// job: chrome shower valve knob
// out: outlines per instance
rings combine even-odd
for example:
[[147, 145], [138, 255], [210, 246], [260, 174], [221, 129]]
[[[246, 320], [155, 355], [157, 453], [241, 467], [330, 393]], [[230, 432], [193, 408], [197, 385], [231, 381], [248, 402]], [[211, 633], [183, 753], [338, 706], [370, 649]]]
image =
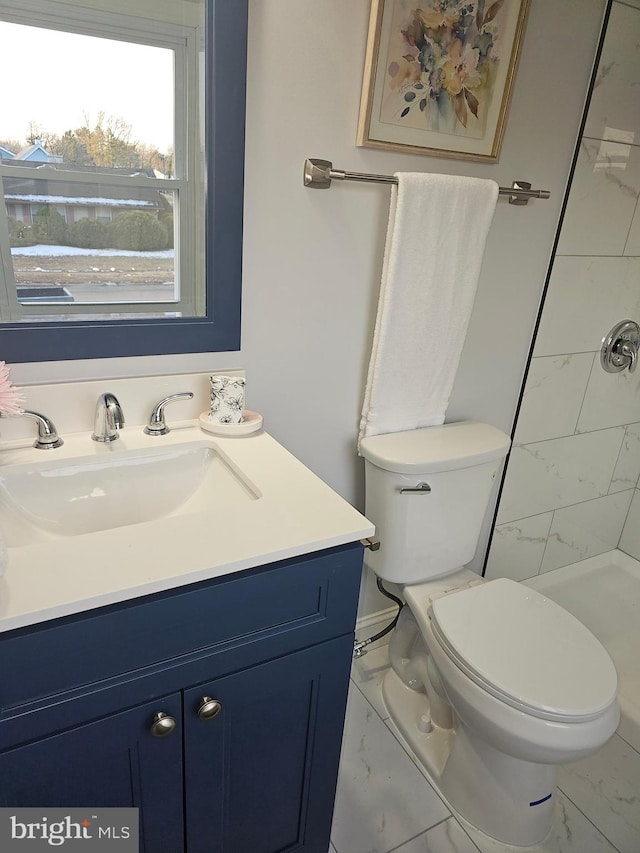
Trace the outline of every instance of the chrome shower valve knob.
[[608, 334], [603, 338], [601, 347], [600, 360], [602, 368], [608, 373], [617, 373], [627, 369], [631, 373], [635, 372], [638, 360], [638, 351], [640, 343], [640, 327], [634, 320], [624, 320], [614, 326]]

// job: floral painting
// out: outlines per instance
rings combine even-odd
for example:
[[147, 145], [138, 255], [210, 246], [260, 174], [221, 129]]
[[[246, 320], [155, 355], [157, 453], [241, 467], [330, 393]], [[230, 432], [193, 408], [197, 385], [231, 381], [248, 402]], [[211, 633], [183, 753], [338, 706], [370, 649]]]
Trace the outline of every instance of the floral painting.
[[424, 153], [497, 160], [529, 0], [373, 0], [358, 143], [374, 147], [409, 149]]

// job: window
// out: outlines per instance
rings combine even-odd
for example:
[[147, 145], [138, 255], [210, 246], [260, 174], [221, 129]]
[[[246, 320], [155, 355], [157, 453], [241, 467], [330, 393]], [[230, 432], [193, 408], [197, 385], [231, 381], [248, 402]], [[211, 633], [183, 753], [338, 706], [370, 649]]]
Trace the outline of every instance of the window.
[[[134, 306], [119, 303], [113, 317], [103, 306], [87, 320], [77, 308], [64, 310], [70, 303], [63, 284], [51, 303], [25, 315], [26, 301], [18, 301], [16, 288], [13, 309], [23, 311], [21, 319], [8, 319], [8, 302], [14, 291], [4, 283], [15, 280], [10, 250], [7, 205], [0, 200], [0, 356], [10, 363], [180, 353], [234, 351], [240, 348], [245, 99], [248, 0], [12, 0], [0, 0], [0, 20], [33, 27], [92, 36], [171, 50], [174, 58], [174, 103], [175, 165], [167, 191], [178, 192], [179, 216], [173, 219], [181, 300], [190, 283], [188, 269], [193, 270], [195, 303], [204, 305], [204, 314], [175, 316], [166, 304]], [[70, 179], [73, 171], [47, 165], [45, 177], [52, 181]], [[0, 156], [5, 167], [17, 152], [6, 149], [0, 133]], [[205, 28], [181, 24], [204, 11]], [[9, 85], [20, 86], [14, 68], [9, 82], [3, 79], [1, 99]], [[79, 69], [65, 57], [65, 81]], [[52, 99], [58, 91], [51, 73], [45, 76]], [[34, 215], [31, 204], [16, 201], [16, 210]], [[103, 204], [100, 217], [109, 218], [112, 212]], [[101, 181], [105, 184], [119, 183], [113, 174]], [[37, 57], [24, 58], [24, 66], [36, 64]], [[179, 57], [181, 50], [187, 67], [180, 71]], [[159, 313], [151, 317], [144, 311], [157, 307]], [[57, 313], [47, 314], [55, 300]], [[195, 43], [187, 40], [195, 29]], [[155, 103], [163, 99], [155, 92]], [[127, 186], [135, 176], [127, 176]], [[73, 322], [65, 318], [74, 313]]]
[[[197, 114], [202, 84], [203, 19], [190, 26], [75, 6], [71, 18], [68, 5], [46, 0], [1, 0], [0, 7], [0, 79], [12, 82], [4, 86], [0, 119], [0, 241], [4, 273], [0, 302], [1, 319], [11, 322], [82, 321], [135, 318], [196, 317], [205, 315], [204, 264], [195, 261], [203, 258], [204, 223], [204, 152], [203, 125]], [[185, 3], [186, 8], [202, 17], [202, 5]], [[68, 298], [59, 300], [61, 286]]]

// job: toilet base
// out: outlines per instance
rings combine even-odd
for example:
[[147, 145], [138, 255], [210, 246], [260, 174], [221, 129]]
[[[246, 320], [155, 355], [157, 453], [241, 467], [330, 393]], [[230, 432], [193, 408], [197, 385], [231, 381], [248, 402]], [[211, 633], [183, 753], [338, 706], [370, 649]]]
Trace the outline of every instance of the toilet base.
[[542, 842], [550, 832], [553, 819], [556, 784], [556, 766], [524, 761], [500, 752], [457, 721], [451, 730], [433, 725], [428, 732], [429, 705], [426, 695], [407, 687], [391, 668], [385, 676], [382, 690], [384, 703], [392, 720], [424, 768], [427, 775], [443, 797], [460, 816], [486, 834], [504, 843], [519, 846], [531, 846]]

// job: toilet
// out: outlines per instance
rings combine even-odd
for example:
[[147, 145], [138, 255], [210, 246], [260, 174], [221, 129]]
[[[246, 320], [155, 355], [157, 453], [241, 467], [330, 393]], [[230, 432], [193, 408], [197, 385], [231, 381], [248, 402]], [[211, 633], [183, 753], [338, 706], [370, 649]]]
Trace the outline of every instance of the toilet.
[[367, 552], [366, 563], [381, 580], [400, 585], [405, 602], [389, 646], [390, 666], [383, 683], [383, 698], [392, 721], [446, 801], [463, 818], [488, 835], [504, 843], [522, 846], [539, 844], [549, 833], [553, 819], [557, 765], [583, 758], [607, 742], [618, 726], [617, 674], [608, 653], [591, 632], [563, 608], [520, 583], [504, 578], [486, 581], [464, 566], [473, 558], [495, 479], [511, 443], [506, 435], [490, 425], [474, 422], [461, 422], [364, 438], [359, 451], [365, 460], [366, 515], [375, 525], [381, 548]]

